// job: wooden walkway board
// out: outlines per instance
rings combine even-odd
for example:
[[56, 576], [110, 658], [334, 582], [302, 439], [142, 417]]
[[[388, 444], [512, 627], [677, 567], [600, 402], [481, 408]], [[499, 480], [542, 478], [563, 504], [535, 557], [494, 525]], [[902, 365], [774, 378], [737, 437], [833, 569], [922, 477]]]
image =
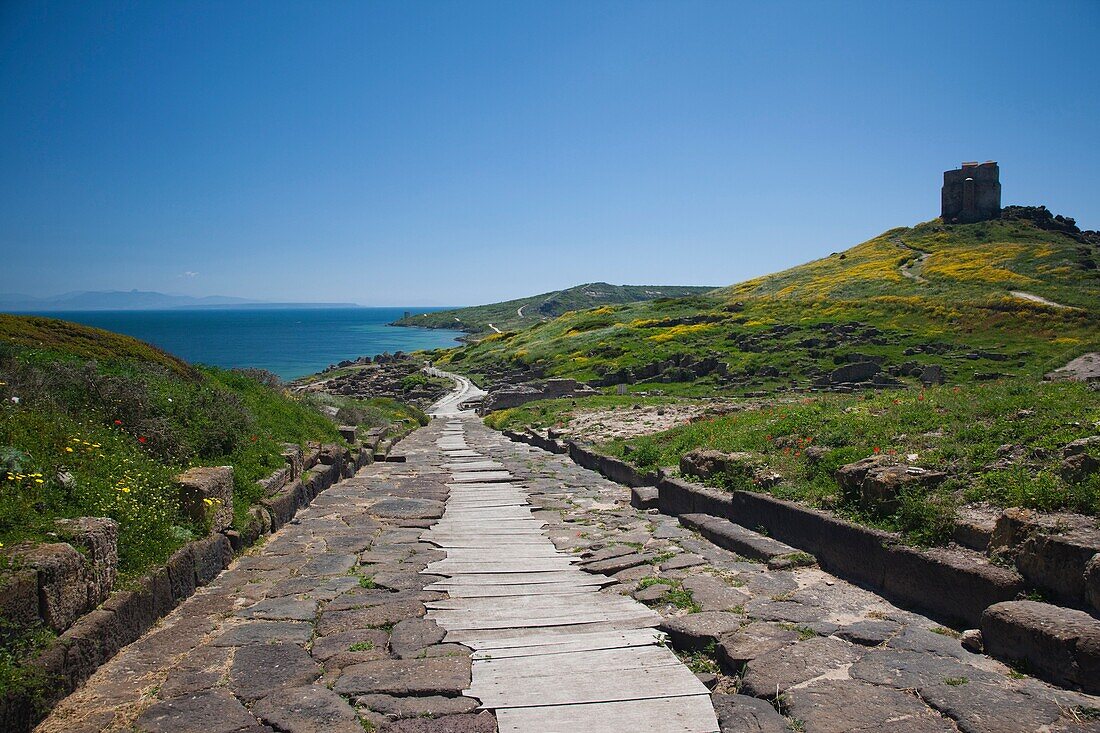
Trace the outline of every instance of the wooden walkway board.
[[717, 729], [712, 722], [715, 717], [708, 694], [683, 697], [673, 697], [615, 702], [497, 709], [498, 732], [503, 733], [517, 733], [523, 731], [541, 731], [545, 733], [580, 733], [614, 731], [645, 731], [649, 733], [695, 733]]
[[427, 588], [449, 593], [446, 599], [427, 603], [429, 617], [446, 630], [445, 641], [465, 644], [473, 648], [471, 694], [496, 713], [500, 732], [623, 733], [645, 730], [660, 733], [716, 733], [719, 729], [707, 689], [663, 643], [663, 636], [654, 629], [661, 617], [646, 606], [619, 594], [600, 591], [615, 580], [576, 569], [577, 556], [558, 550], [550, 540], [545, 521], [535, 517], [527, 489], [518, 484], [505, 465], [467, 446], [463, 421], [450, 420], [436, 443], [445, 453], [449, 495], [442, 518], [420, 537], [446, 551], [446, 558], [428, 564], [423, 572], [442, 577]]

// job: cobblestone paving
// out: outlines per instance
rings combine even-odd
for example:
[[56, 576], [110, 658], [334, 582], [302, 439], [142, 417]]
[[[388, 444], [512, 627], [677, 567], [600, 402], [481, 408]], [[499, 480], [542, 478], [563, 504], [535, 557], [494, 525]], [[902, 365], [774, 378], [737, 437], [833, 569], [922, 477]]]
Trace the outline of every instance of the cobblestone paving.
[[292, 733], [361, 733], [375, 729], [396, 733], [464, 732], [479, 733], [497, 730], [492, 713], [476, 711], [478, 701], [460, 694], [470, 685], [470, 652], [465, 646], [441, 643], [444, 631], [424, 618], [426, 601], [445, 599], [447, 594], [423, 590], [435, 577], [421, 573], [428, 563], [445, 557], [436, 547], [419, 541], [420, 533], [442, 514], [447, 492], [435, 438], [441, 426], [438, 420], [399, 444], [408, 462], [375, 463], [323, 493], [291, 523], [237, 561], [213, 583], [197, 592], [154, 629], [98, 670], [85, 686], [65, 700], [37, 729], [43, 733], [81, 733], [106, 730], [157, 733], [223, 733], [277, 731]]
[[[183, 604], [143, 638], [124, 649], [40, 724], [42, 733], [80, 733], [105, 730], [159, 733], [359, 732], [369, 730], [430, 733], [495, 732], [496, 718], [462, 693], [471, 683], [470, 649], [443, 641], [444, 631], [427, 619], [425, 603], [447, 599], [446, 593], [424, 589], [442, 578], [421, 572], [446, 554], [419, 537], [443, 512], [447, 477], [436, 441], [446, 421], [437, 420], [399, 445], [409, 462], [374, 464], [317, 497], [311, 507]], [[506, 439], [474, 420], [465, 420], [470, 447], [497, 460], [527, 488], [558, 549], [588, 553], [586, 569], [615, 581], [604, 593], [630, 594], [658, 611], [677, 651], [711, 688], [722, 731], [888, 731], [1043, 732], [1100, 731], [1100, 721], [1089, 717], [1100, 701], [1021, 676], [999, 662], [966, 651], [928, 619], [894, 607], [877, 596], [813, 568], [774, 571], [713, 546], [667, 517], [630, 508], [628, 490], [557, 456]]]

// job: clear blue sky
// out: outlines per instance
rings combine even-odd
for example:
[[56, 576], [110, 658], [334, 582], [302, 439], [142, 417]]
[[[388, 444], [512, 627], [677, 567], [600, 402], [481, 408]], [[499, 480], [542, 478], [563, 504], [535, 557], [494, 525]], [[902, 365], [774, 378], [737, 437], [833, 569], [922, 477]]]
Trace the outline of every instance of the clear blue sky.
[[520, 296], [595, 280], [640, 284], [727, 284], [822, 256], [888, 229], [938, 216], [940, 173], [964, 160], [999, 160], [1005, 203], [1043, 204], [1100, 229], [1100, 2], [513, 2], [28, 2], [0, 0], [0, 291], [49, 295], [70, 290], [141, 289], [287, 300], [341, 300], [373, 305], [470, 304]]

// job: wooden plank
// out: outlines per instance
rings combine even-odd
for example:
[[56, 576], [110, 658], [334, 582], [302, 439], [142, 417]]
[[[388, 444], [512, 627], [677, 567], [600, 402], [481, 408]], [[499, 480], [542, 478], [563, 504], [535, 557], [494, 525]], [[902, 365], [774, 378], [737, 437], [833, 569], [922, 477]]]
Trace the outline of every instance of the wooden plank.
[[494, 482], [505, 482], [515, 478], [510, 472], [502, 470], [497, 471], [491, 470], [486, 471], [456, 472], [452, 473], [452, 482], [457, 483], [464, 483], [481, 482], [485, 483]]
[[[511, 573], [467, 573], [453, 579], [446, 579], [431, 583], [432, 588], [451, 585], [504, 584], [548, 583], [557, 582], [576, 582], [579, 571], [557, 571], [537, 573], [527, 573], [523, 572]], [[598, 580], [600, 576], [590, 576]]]
[[595, 584], [583, 586], [552, 581], [543, 583], [535, 582], [509, 583], [485, 583], [480, 581], [474, 584], [454, 583], [443, 585], [430, 584], [429, 590], [448, 592], [452, 598], [493, 598], [523, 595], [547, 595], [597, 592], [606, 585]]
[[681, 665], [680, 660], [667, 648], [653, 644], [592, 650], [588, 649], [562, 651], [537, 655], [501, 656], [490, 653], [474, 663], [474, 674], [480, 679], [501, 679], [509, 677], [552, 677], [587, 672], [643, 669], [652, 669], [672, 665]]
[[652, 628], [654, 624], [653, 619], [643, 619], [623, 620], [619, 619], [611, 621], [533, 628], [462, 630], [447, 631], [444, 641], [464, 644], [476, 648], [476, 644], [494, 640], [507, 641], [522, 637], [535, 632], [557, 633], [563, 637], [567, 637], [582, 633]]
[[514, 708], [500, 708], [496, 710], [497, 724], [499, 733], [516, 733], [520, 731], [539, 731], [543, 733], [635, 733], [640, 730], [649, 733], [717, 733], [719, 728], [709, 695], [691, 695], [678, 697], [662, 697], [640, 700]]
[[468, 694], [481, 700], [483, 707], [491, 709], [652, 699], [656, 697], [669, 697], [708, 694], [707, 689], [683, 664], [673, 666], [661, 667], [651, 670], [633, 669], [610, 675], [605, 671], [581, 671], [567, 678], [555, 678], [552, 684], [547, 683], [547, 678], [532, 679], [529, 684], [517, 684], [516, 679], [505, 679], [481, 681], [475, 672]]
[[501, 658], [544, 655], [560, 652], [624, 648], [658, 645], [664, 641], [664, 634], [653, 629], [646, 629], [585, 633], [575, 633], [570, 635], [534, 633], [505, 640], [479, 640], [479, 650], [472, 656], [486, 655], [495, 658]]
[[587, 613], [569, 613], [562, 615], [541, 614], [535, 611], [518, 614], [486, 614], [475, 618], [465, 611], [433, 611], [427, 616], [449, 631], [475, 631], [513, 629], [529, 629], [543, 627], [570, 626], [585, 626], [595, 623], [618, 622], [642, 622], [652, 625], [656, 623], [652, 613], [646, 614], [623, 611], [598, 611]]

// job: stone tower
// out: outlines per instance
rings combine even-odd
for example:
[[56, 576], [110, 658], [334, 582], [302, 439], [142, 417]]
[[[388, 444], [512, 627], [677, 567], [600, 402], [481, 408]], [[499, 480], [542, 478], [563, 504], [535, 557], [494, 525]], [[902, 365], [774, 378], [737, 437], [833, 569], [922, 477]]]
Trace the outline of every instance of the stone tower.
[[944, 171], [944, 182], [941, 191], [941, 217], [945, 222], [958, 223], [969, 223], [996, 218], [1001, 212], [1001, 187], [999, 181], [999, 166], [994, 160], [982, 163], [972, 162], [963, 162], [960, 169]]

